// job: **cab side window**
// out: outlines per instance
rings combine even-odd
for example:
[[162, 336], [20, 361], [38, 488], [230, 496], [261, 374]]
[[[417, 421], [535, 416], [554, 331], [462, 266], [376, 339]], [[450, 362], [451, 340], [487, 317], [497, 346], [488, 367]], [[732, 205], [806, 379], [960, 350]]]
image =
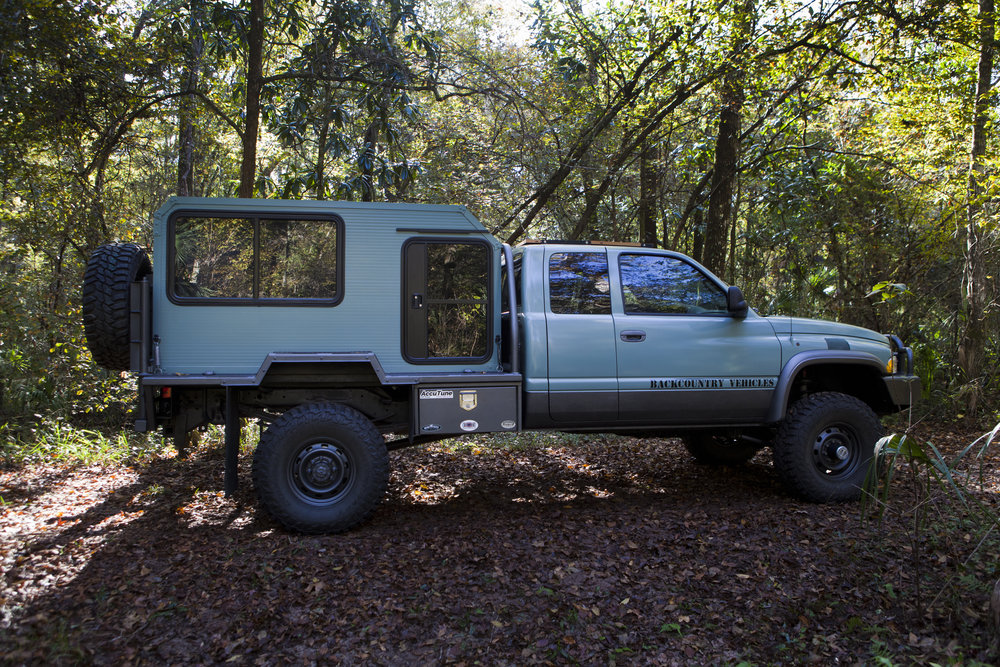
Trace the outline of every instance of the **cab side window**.
[[619, 259], [619, 268], [622, 284], [624, 307], [626, 314], [727, 314], [727, 301], [725, 292], [696, 267], [677, 258], [643, 254], [622, 254]]
[[611, 314], [610, 288], [607, 255], [603, 252], [561, 252], [551, 255], [549, 262], [549, 295], [551, 312], [558, 314]]

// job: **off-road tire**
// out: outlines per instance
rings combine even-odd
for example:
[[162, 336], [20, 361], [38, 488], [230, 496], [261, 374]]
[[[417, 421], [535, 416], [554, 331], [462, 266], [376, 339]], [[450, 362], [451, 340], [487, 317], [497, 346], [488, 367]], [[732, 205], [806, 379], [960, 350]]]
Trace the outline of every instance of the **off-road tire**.
[[858, 500], [874, 454], [874, 448], [883, 431], [878, 417], [868, 405], [856, 397], [835, 392], [824, 392], [808, 396], [795, 403], [778, 430], [773, 449], [775, 467], [782, 480], [793, 493], [802, 499], [814, 502]]
[[96, 363], [110, 370], [122, 371], [130, 369], [130, 317], [129, 288], [132, 283], [151, 273], [151, 265], [147, 254], [140, 246], [129, 243], [101, 245], [91, 254], [85, 271], [83, 287], [83, 321], [87, 344]]
[[253, 459], [252, 476], [261, 506], [277, 521], [290, 530], [311, 534], [344, 532], [360, 524], [369, 518], [384, 497], [389, 475], [388, 455], [383, 438], [370, 421], [356, 410], [343, 405], [322, 403], [299, 406], [285, 413], [271, 424], [262, 435]]
[[728, 435], [708, 432], [683, 435], [682, 442], [698, 464], [715, 466], [722, 465], [736, 466], [741, 465], [752, 459], [763, 446], [760, 442], [744, 438], [738, 435]]

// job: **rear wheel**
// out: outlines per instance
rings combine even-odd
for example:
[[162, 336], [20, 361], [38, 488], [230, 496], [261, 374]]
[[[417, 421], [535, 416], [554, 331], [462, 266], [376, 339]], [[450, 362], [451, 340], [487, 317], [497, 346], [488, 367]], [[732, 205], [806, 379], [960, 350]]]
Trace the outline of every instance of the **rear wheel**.
[[310, 404], [292, 409], [273, 422], [263, 434], [254, 457], [252, 475], [259, 499], [265, 510], [285, 527], [302, 533], [338, 533], [352, 528], [368, 519], [382, 499], [388, 483], [388, 457], [383, 438], [368, 419], [354, 409], [339, 404]]
[[688, 451], [698, 463], [706, 465], [740, 465], [750, 460], [763, 447], [763, 443], [740, 434], [696, 433], [685, 435], [682, 439]]
[[101, 245], [90, 256], [85, 273], [83, 288], [83, 320], [87, 344], [95, 361], [100, 365], [111, 370], [130, 370], [130, 315], [129, 292], [132, 283], [151, 273], [151, 264], [145, 251], [139, 245], [128, 243]]
[[882, 436], [882, 427], [876, 414], [866, 403], [855, 397], [839, 393], [825, 392], [805, 397], [795, 404], [779, 428], [773, 449], [775, 466], [784, 483], [799, 497], [814, 502], [858, 500], [874, 453], [875, 442]]

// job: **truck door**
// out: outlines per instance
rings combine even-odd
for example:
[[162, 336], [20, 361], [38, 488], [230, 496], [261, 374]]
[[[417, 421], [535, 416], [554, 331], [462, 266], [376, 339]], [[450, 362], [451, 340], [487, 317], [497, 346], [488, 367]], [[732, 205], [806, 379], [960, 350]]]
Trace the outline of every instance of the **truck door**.
[[491, 286], [491, 247], [482, 240], [429, 239], [409, 240], [404, 248], [403, 326], [404, 330], [403, 353], [408, 362], [421, 364], [440, 363], [470, 364], [487, 362], [493, 353], [492, 322], [490, 316]]
[[697, 266], [681, 257], [614, 248], [611, 253], [617, 280], [614, 318], [619, 382], [619, 411], [621, 420], [671, 424], [758, 422], [766, 414], [780, 368], [780, 344], [769, 323], [751, 311], [744, 320], [729, 315], [725, 289]]
[[581, 422], [613, 422], [618, 417], [617, 366], [615, 340], [615, 327], [611, 309], [611, 292], [606, 251], [550, 249], [546, 253], [546, 313], [549, 403], [550, 416], [554, 421]]

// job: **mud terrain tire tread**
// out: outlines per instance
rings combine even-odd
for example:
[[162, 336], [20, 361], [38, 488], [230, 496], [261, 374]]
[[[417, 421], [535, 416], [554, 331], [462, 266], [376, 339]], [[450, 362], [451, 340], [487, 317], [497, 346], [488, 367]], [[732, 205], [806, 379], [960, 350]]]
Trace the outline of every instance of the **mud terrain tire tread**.
[[290, 530], [307, 534], [338, 533], [346, 531], [366, 521], [382, 501], [388, 484], [389, 472], [388, 455], [383, 437], [369, 420], [355, 409], [339, 404], [317, 403], [301, 405], [288, 411], [272, 423], [262, 435], [253, 459], [252, 478], [260, 502], [269, 515]]
[[84, 329], [88, 347], [96, 363], [110, 370], [123, 371], [130, 369], [130, 315], [129, 290], [132, 283], [151, 273], [151, 264], [145, 251], [140, 246], [130, 243], [114, 243], [100, 246], [90, 255], [85, 272], [82, 295]]
[[[833, 392], [822, 392], [802, 398], [795, 403], [780, 426], [773, 446], [774, 464], [781, 479], [796, 496], [811, 502], [850, 501], [859, 499], [874, 452], [875, 444], [883, 432], [878, 416], [867, 404], [854, 396]], [[845, 449], [845, 459], [839, 460], [835, 453], [842, 445]]]

